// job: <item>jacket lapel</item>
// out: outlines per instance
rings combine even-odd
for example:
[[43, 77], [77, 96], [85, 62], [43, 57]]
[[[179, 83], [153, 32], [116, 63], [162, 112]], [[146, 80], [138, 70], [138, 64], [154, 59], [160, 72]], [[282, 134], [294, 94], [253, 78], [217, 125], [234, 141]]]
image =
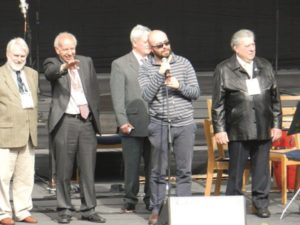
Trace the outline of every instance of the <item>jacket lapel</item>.
[[253, 64], [253, 77], [256, 78], [258, 76], [260, 76], [260, 72], [262, 71], [262, 66], [256, 59], [255, 57]]
[[246, 90], [246, 84], [245, 80], [250, 78], [248, 74], [239, 63], [237, 60], [236, 55], [234, 55], [230, 58], [230, 62], [229, 64], [233, 73], [236, 77], [231, 78], [235, 81], [235, 82], [231, 84], [237, 87], [237, 89], [238, 89], [242, 88], [245, 92]]
[[4, 79], [7, 84], [8, 88], [11, 89], [12, 92], [15, 96], [16, 94], [16, 97], [20, 98], [19, 91], [17, 86], [16, 83], [12, 77], [12, 71], [9, 67], [7, 63], [5, 65], [5, 71], [3, 75]]
[[32, 76], [30, 71], [29, 71], [27, 67], [26, 68], [25, 66], [24, 71], [26, 78], [27, 83], [29, 87], [29, 89], [31, 93], [31, 95], [34, 101], [35, 107], [37, 103], [36, 101], [38, 100], [36, 99], [34, 99], [35, 94], [34, 94], [37, 90], [36, 91], [36, 86], [34, 78], [34, 76]]
[[84, 63], [80, 63], [82, 64], [79, 64], [79, 68], [78, 71], [79, 75], [82, 85], [82, 87], [87, 98], [87, 90], [86, 86], [87, 80], [88, 79], [87, 76], [89, 74], [85, 74], [84, 71], [87, 71], [87, 68], [84, 68], [85, 64]]
[[138, 71], [140, 65], [139, 64], [139, 63], [133, 53], [131, 52], [129, 55], [128, 61], [129, 61], [130, 68], [134, 71]]

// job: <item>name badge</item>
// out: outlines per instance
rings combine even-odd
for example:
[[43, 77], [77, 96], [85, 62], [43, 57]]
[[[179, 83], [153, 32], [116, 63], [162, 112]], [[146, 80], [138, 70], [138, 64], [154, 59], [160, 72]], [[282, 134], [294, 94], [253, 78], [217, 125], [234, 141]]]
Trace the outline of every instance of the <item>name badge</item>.
[[246, 84], [249, 96], [250, 95], [254, 95], [261, 94], [261, 91], [258, 80], [256, 79], [258, 78], [253, 78], [255, 79], [250, 79], [246, 80]]
[[34, 108], [33, 100], [30, 92], [25, 92], [21, 94], [21, 98], [22, 106], [24, 109], [30, 108]]

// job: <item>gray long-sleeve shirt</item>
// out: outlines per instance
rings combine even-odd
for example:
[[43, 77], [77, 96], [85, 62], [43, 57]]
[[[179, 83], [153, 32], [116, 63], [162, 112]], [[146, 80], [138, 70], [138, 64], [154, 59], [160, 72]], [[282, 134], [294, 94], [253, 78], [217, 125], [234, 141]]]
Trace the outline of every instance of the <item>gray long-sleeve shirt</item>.
[[151, 121], [160, 123], [161, 121], [167, 123], [168, 116], [167, 103], [167, 91], [168, 89], [169, 109], [169, 118], [172, 122], [172, 126], [185, 126], [194, 123], [192, 100], [196, 100], [200, 94], [200, 90], [194, 69], [191, 64], [186, 58], [174, 54], [170, 63], [171, 68], [170, 72], [179, 82], [179, 89], [168, 88], [164, 85], [165, 77], [158, 72], [161, 65], [155, 63], [154, 57], [150, 57], [149, 60], [140, 67], [138, 80], [141, 87], [143, 99], [148, 102]]

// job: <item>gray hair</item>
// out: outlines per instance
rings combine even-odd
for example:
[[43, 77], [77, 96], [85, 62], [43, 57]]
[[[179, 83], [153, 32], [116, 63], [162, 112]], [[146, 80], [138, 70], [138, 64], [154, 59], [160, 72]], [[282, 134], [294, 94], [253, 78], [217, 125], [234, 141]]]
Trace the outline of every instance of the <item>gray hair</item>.
[[76, 47], [77, 45], [77, 41], [76, 37], [72, 34], [68, 32], [62, 32], [60, 33], [56, 36], [56, 37], [54, 41], [54, 47], [57, 48], [60, 44], [60, 39], [63, 37], [67, 37], [73, 39], [73, 40], [75, 44]]
[[143, 36], [145, 34], [151, 33], [149, 32], [151, 31], [148, 27], [141, 25], [139, 25], [139, 24], [135, 26], [131, 31], [130, 35], [130, 39], [131, 43], [132, 43]]
[[246, 29], [242, 29], [234, 33], [231, 39], [231, 44], [230, 44], [232, 49], [239, 44], [241, 38], [249, 37], [253, 37], [254, 41], [255, 40], [255, 36], [253, 31]]
[[8, 42], [7, 47], [6, 49], [7, 53], [11, 53], [14, 48], [18, 46], [19, 47], [26, 53], [26, 57], [29, 53], [29, 48], [27, 44], [24, 39], [20, 37], [17, 37], [12, 39]]

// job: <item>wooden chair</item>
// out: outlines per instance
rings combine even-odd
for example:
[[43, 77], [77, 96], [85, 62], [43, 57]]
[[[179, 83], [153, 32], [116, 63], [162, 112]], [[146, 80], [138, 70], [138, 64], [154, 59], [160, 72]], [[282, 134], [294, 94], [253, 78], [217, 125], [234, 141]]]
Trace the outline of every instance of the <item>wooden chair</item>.
[[212, 111], [212, 100], [213, 99], [209, 98], [206, 100], [207, 104], [208, 115], [208, 119], [210, 119], [211, 121], [212, 117], [212, 113], [211, 115]]
[[[293, 149], [291, 149], [271, 150], [270, 154], [270, 158], [271, 162], [280, 162], [281, 174], [281, 201], [284, 206], [287, 202], [287, 191], [288, 193], [287, 184], [287, 167], [291, 165], [299, 166], [298, 167], [299, 170], [300, 166], [300, 155], [299, 144], [298, 147]], [[295, 179], [295, 192], [297, 188], [297, 184], [299, 183], [299, 172], [298, 172]], [[299, 136], [299, 134], [298, 134], [294, 136]], [[299, 139], [299, 137], [296, 138]]]
[[[224, 178], [223, 173], [226, 169], [227, 171], [229, 167], [229, 159], [226, 155], [226, 153], [227, 145], [217, 145], [215, 141], [212, 125], [211, 120], [207, 119], [205, 119], [203, 124], [205, 137], [206, 139], [208, 150], [207, 174], [206, 181], [205, 191], [204, 195], [208, 197], [211, 193], [211, 190], [214, 172], [217, 171], [217, 175], [215, 185], [215, 190], [214, 194], [218, 195], [220, 194], [220, 190], [222, 178]], [[248, 177], [249, 171], [249, 164], [248, 164], [244, 174], [243, 183], [243, 191], [245, 188], [245, 184]]]
[[[281, 180], [281, 201], [284, 206], [287, 202], [287, 191], [288, 193], [287, 184], [287, 166], [294, 165], [298, 166], [298, 172], [300, 165], [300, 135], [298, 134], [293, 135], [295, 142], [295, 147], [288, 149], [289, 148], [277, 150], [273, 149], [270, 152], [270, 162], [280, 162]], [[287, 129], [289, 128], [293, 118], [293, 116], [296, 110], [296, 106], [295, 102], [300, 101], [300, 96], [281, 96], [282, 106], [283, 124], [283, 129]], [[299, 173], [297, 173], [295, 184], [295, 192], [299, 181]]]

